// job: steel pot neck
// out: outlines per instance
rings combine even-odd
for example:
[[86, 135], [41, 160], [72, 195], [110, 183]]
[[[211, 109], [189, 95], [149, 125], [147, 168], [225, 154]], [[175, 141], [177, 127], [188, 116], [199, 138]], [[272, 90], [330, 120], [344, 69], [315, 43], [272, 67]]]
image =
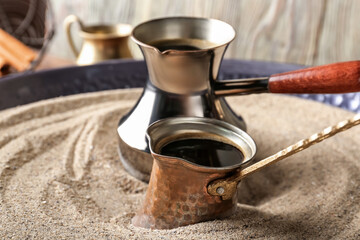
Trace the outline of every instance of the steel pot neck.
[[[165, 91], [177, 94], [192, 94], [197, 92], [201, 92], [209, 88], [209, 82], [217, 78], [219, 69], [223, 56], [228, 45], [235, 37], [235, 31], [232, 26], [219, 20], [213, 19], [186, 17], [172, 17], [152, 20], [141, 24], [134, 28], [131, 38], [138, 44], [142, 51], [148, 67], [150, 81], [158, 88]], [[177, 50], [168, 49], [162, 50], [158, 44], [170, 41], [179, 45], [189, 45], [196, 48], [192, 50], [176, 49]]]

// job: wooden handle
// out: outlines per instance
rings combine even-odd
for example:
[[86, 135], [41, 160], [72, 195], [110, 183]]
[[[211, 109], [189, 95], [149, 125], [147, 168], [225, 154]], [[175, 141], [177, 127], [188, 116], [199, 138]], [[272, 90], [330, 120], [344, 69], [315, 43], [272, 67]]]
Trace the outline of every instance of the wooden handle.
[[341, 93], [356, 92], [360, 91], [360, 61], [352, 61], [346, 62], [337, 63], [304, 69], [283, 73], [270, 75], [268, 87], [270, 92], [275, 93]]

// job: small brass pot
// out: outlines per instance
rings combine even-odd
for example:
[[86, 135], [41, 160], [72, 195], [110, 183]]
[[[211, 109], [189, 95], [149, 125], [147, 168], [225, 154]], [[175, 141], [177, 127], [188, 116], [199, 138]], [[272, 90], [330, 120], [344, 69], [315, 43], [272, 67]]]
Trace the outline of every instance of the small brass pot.
[[[128, 45], [128, 42], [132, 29], [130, 25], [126, 24], [104, 25], [85, 26], [77, 16], [71, 15], [65, 19], [64, 24], [69, 44], [77, 60], [76, 61], [78, 65], [87, 65], [110, 59], [127, 58], [133, 58]], [[80, 28], [79, 36], [83, 39], [83, 43], [79, 52], [75, 45], [71, 33], [71, 25], [76, 22], [79, 24]]]

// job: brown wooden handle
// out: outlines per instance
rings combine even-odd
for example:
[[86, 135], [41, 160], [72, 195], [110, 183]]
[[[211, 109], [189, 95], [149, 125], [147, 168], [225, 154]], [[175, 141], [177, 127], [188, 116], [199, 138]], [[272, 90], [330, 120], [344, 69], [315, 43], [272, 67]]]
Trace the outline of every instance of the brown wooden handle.
[[344, 62], [308, 68], [289, 72], [271, 75], [269, 79], [268, 88], [269, 92], [276, 93], [341, 93], [356, 92], [360, 91], [360, 61], [351, 61], [349, 62]]

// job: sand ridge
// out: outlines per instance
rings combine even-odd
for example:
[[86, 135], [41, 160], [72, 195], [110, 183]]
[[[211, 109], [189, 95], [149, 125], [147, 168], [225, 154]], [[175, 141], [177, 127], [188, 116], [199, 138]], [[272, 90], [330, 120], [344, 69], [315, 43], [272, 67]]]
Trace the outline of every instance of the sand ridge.
[[[327, 239], [331, 238], [352, 239], [360, 238], [360, 127], [350, 130], [249, 177], [241, 183], [238, 208], [235, 214], [229, 218], [202, 223], [170, 230], [152, 230], [137, 228], [131, 225], [130, 221], [141, 204], [148, 185], [130, 176], [123, 168], [118, 158], [116, 128], [119, 120], [135, 103], [141, 93], [140, 89], [128, 90], [116, 90], [78, 95], [47, 100], [10, 109], [0, 112], [0, 239], [29, 239], [246, 239], [250, 238], [313, 239]], [[257, 141], [259, 151], [257, 158], [265, 157], [299, 140], [353, 115], [352, 113], [313, 102], [290, 97], [262, 94], [228, 98], [230, 105], [247, 120], [249, 134]]]

